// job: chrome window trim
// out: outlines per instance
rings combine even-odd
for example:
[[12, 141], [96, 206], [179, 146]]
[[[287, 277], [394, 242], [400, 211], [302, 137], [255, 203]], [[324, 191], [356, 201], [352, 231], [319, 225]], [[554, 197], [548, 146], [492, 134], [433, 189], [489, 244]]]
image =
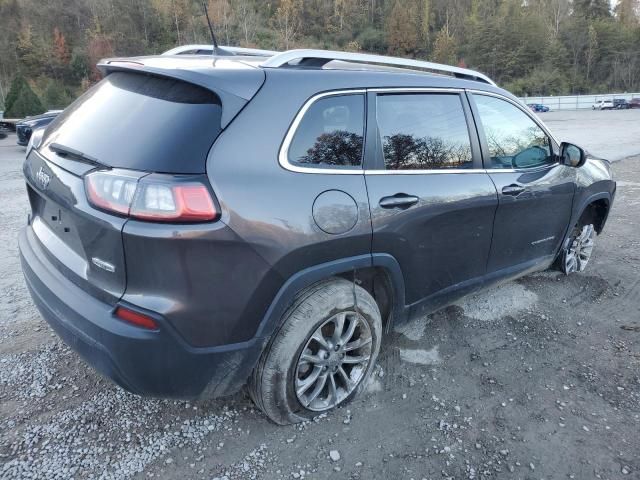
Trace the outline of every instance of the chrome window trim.
[[405, 94], [418, 93], [455, 93], [459, 94], [465, 92], [465, 89], [461, 88], [449, 88], [445, 87], [441, 88], [435, 87], [389, 87], [387, 88], [371, 88], [367, 89], [367, 92], [378, 93], [401, 93]]
[[289, 163], [288, 154], [290, 145], [302, 119], [311, 106], [317, 101], [326, 97], [352, 94], [381, 93], [451, 93], [460, 94], [466, 91], [462, 88], [413, 87], [389, 87], [390, 88], [347, 89], [324, 92], [315, 95], [308, 99], [296, 115], [286, 134], [279, 152], [278, 159], [280, 166], [286, 170], [298, 173], [356, 175], [368, 174], [373, 175], [387, 174], [396, 175], [416, 174], [471, 173], [480, 173], [486, 171], [483, 169], [432, 169], [403, 171], [399, 170], [380, 170], [348, 169], [313, 167], [303, 167]]
[[[307, 100], [297, 114], [287, 132], [282, 145], [278, 156], [278, 160], [281, 167], [292, 172], [303, 173], [328, 174], [357, 175], [362, 175], [364, 171], [362, 165], [358, 168], [350, 169], [311, 167], [304, 167], [290, 163], [288, 157], [290, 145], [301, 122], [304, 116], [311, 106], [317, 101], [321, 99], [333, 96], [356, 94], [366, 94], [366, 89], [353, 89], [351, 90], [339, 90], [319, 93]], [[363, 164], [364, 162], [364, 150], [363, 152]], [[365, 133], [363, 131], [363, 139]]]
[[418, 174], [423, 175], [458, 174], [470, 174], [487, 173], [486, 169], [448, 169], [445, 168], [441, 169], [423, 169], [401, 170], [364, 170], [365, 175], [414, 175]]
[[533, 167], [514, 169], [513, 168], [507, 169], [498, 169], [500, 168], [492, 169], [484, 169], [488, 174], [501, 173], [531, 173], [540, 172], [546, 170], [550, 170], [556, 167], [562, 165], [557, 162], [552, 164], [547, 164], [539, 166]]
[[315, 95], [307, 100], [297, 114], [287, 132], [279, 152], [278, 159], [280, 166], [286, 170], [298, 173], [352, 175], [420, 175], [498, 173], [521, 173], [545, 170], [555, 167], [558, 163], [544, 165], [539, 167], [516, 169], [428, 169], [414, 170], [382, 170], [355, 168], [349, 169], [313, 167], [304, 167], [291, 164], [288, 159], [288, 153], [290, 145], [302, 119], [311, 106], [317, 101], [327, 97], [353, 94], [380, 93], [451, 93], [460, 94], [466, 92], [474, 94], [490, 96], [505, 100], [521, 110], [537, 125], [558, 145], [560, 144], [540, 119], [533, 116], [527, 107], [501, 94], [482, 90], [458, 88], [416, 87], [387, 87], [389, 88], [347, 89], [323, 92]]

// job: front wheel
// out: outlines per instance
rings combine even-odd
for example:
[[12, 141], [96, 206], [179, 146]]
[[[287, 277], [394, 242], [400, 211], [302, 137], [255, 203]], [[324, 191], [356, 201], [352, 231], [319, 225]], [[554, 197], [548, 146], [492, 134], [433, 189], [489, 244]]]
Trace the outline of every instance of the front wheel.
[[282, 327], [274, 333], [249, 381], [249, 392], [256, 405], [274, 422], [283, 425], [307, 420], [347, 402], [354, 398], [363, 388], [375, 365], [381, 342], [382, 325], [380, 312], [374, 299], [366, 290], [344, 279], [332, 279], [316, 285], [299, 295], [284, 316]]
[[559, 258], [559, 264], [561, 271], [567, 275], [571, 273], [584, 271], [592, 255], [596, 234], [595, 229], [593, 224], [587, 224], [579, 227], [575, 227], [571, 235], [563, 248]]

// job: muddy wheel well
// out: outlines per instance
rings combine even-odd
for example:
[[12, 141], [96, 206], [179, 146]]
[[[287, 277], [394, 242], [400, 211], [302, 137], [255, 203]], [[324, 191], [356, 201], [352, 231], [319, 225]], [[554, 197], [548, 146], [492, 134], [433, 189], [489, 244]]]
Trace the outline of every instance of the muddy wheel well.
[[363, 268], [341, 274], [339, 276], [353, 282], [355, 274], [356, 283], [367, 291], [375, 300], [380, 311], [383, 324], [383, 331], [388, 331], [387, 329], [390, 325], [391, 315], [393, 307], [394, 297], [394, 290], [389, 276], [384, 268], [376, 267], [371, 267], [367, 268]]
[[595, 229], [598, 234], [602, 231], [603, 226], [609, 210], [609, 202], [605, 199], [598, 199], [586, 206], [582, 214], [578, 223], [579, 226], [589, 224], [593, 224]]

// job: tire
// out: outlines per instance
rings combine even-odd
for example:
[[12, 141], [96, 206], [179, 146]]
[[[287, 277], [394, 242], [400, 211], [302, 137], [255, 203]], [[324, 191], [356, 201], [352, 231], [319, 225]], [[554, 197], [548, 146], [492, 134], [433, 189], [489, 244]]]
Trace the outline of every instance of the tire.
[[593, 223], [585, 222], [575, 226], [560, 252], [556, 261], [556, 267], [566, 275], [584, 271], [591, 257], [594, 245], [596, 233]]
[[[254, 403], [275, 423], [283, 425], [301, 422], [349, 402], [361, 392], [374, 369], [381, 342], [382, 324], [380, 311], [375, 301], [367, 291], [347, 280], [335, 278], [316, 284], [299, 294], [284, 315], [281, 327], [273, 334], [248, 382], [248, 389]], [[339, 340], [334, 342], [341, 317], [343, 322], [342, 337], [346, 342], [341, 346]], [[324, 341], [324, 348], [317, 339]], [[355, 363], [356, 359], [366, 363]], [[317, 395], [310, 400], [317, 389]], [[349, 331], [353, 334], [347, 339]]]

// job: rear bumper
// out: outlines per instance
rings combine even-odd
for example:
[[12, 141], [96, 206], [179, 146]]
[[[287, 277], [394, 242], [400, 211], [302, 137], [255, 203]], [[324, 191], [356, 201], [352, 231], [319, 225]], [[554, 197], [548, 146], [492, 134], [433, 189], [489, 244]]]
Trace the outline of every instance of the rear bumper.
[[226, 345], [209, 348], [198, 348], [188, 345], [166, 321], [155, 316], [160, 326], [159, 331], [150, 331], [127, 324], [113, 316], [114, 307], [96, 299], [70, 281], [51, 265], [29, 225], [21, 231], [19, 241], [22, 268], [28, 288], [35, 303], [44, 318], [62, 339], [100, 373], [108, 377], [127, 390], [140, 395], [170, 398], [188, 398], [221, 396], [233, 393], [243, 385], [257, 362], [263, 347], [263, 339], [255, 339], [240, 344]]

